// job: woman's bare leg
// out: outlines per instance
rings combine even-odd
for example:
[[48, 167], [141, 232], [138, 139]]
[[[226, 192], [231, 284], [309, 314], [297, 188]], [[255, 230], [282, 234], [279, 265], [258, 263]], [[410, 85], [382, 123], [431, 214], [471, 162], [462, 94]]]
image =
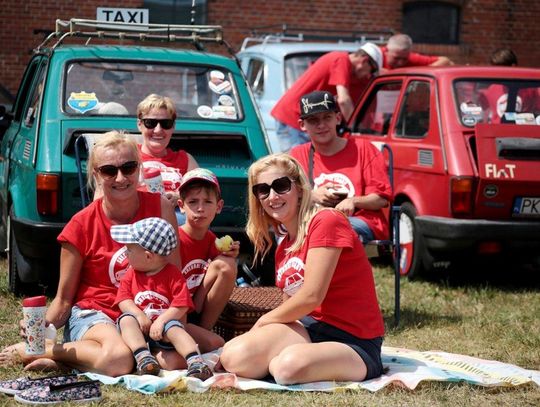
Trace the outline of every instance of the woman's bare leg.
[[271, 324], [255, 329], [237, 337], [226, 343], [220, 358], [222, 366], [228, 371], [243, 377], [258, 379], [266, 376], [269, 372], [269, 366], [272, 360], [277, 356], [286, 348], [292, 345], [310, 343], [309, 336], [303, 326], [299, 323], [291, 323], [289, 324]]

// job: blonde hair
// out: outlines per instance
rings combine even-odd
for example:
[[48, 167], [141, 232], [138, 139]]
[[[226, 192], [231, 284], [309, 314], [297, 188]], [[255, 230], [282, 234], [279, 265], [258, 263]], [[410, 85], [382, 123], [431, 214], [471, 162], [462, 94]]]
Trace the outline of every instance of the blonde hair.
[[126, 146], [134, 156], [136, 161], [140, 163], [141, 161], [139, 151], [135, 141], [127, 136], [124, 132], [113, 130], [103, 134], [94, 145], [90, 153], [87, 163], [87, 182], [89, 187], [93, 189], [95, 188], [95, 184], [94, 173], [101, 164], [97, 162], [97, 151], [101, 149], [118, 149], [122, 146]]
[[282, 170], [290, 178], [301, 193], [299, 198], [298, 215], [299, 220], [296, 231], [296, 238], [292, 244], [287, 250], [287, 252], [293, 252], [299, 250], [304, 242], [310, 220], [319, 209], [312, 203], [311, 194], [311, 186], [301, 166], [294, 158], [287, 154], [281, 153], [263, 157], [251, 165], [248, 172], [248, 194], [249, 214], [246, 229], [246, 233], [253, 244], [255, 249], [254, 264], [258, 258], [262, 261], [270, 249], [274, 241], [270, 235], [270, 225], [276, 233], [279, 233], [279, 223], [265, 212], [259, 199], [251, 192], [252, 186], [256, 184], [258, 176], [263, 172], [275, 168]]
[[149, 113], [153, 109], [166, 109], [171, 118], [175, 120], [177, 116], [176, 112], [176, 108], [174, 103], [172, 99], [168, 97], [155, 94], [150, 94], [138, 104], [137, 109], [137, 115], [138, 119], [142, 119], [144, 115]]

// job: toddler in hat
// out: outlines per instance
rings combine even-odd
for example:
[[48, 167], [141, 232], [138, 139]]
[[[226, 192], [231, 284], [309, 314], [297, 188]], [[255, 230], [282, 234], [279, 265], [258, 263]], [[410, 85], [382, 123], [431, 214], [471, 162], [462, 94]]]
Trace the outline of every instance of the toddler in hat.
[[115, 303], [123, 313], [116, 321], [124, 341], [133, 352], [136, 361], [138, 374], [159, 374], [160, 365], [149, 349], [158, 349], [175, 350], [184, 357], [187, 363], [187, 376], [205, 380], [213, 375], [211, 370], [205, 363], [194, 340], [184, 329], [187, 312], [193, 308], [193, 303], [185, 281], [179, 269], [168, 262], [167, 257], [178, 245], [177, 234], [169, 222], [157, 217], [143, 219], [133, 224], [111, 226], [111, 236], [117, 242], [126, 244], [128, 258], [130, 265], [120, 283]]

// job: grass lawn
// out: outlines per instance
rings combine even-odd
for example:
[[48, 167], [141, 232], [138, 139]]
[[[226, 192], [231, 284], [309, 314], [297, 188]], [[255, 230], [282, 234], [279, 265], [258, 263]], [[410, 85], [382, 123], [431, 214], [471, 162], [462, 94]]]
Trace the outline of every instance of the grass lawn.
[[[399, 329], [393, 329], [393, 277], [389, 267], [374, 268], [379, 298], [387, 326], [386, 345], [413, 349], [422, 351], [439, 350], [515, 364], [523, 368], [540, 370], [540, 280], [538, 270], [507, 270], [495, 273], [483, 266], [464, 273], [465, 278], [440, 281], [409, 281], [402, 279], [402, 317]], [[540, 387], [533, 385], [520, 388], [494, 389], [461, 384], [424, 382], [414, 392], [392, 386], [375, 393], [363, 391], [332, 393], [285, 393], [256, 391], [243, 393], [231, 390], [213, 390], [202, 394], [182, 393], [148, 396], [126, 390], [118, 386], [102, 386], [104, 397], [101, 406], [145, 406], [149, 405], [174, 406], [289, 406], [540, 406]], [[20, 300], [8, 293], [5, 260], [0, 261], [0, 347], [18, 341], [17, 323], [21, 316]], [[0, 368], [0, 380], [22, 376], [21, 368]], [[18, 404], [5, 396], [0, 396], [0, 405]]]

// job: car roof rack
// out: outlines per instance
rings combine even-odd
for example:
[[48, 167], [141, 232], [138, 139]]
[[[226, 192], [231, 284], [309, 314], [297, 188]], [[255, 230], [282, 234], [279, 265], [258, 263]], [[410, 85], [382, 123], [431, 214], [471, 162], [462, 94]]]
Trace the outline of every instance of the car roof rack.
[[294, 27], [290, 27], [285, 24], [278, 26], [280, 30], [276, 32], [267, 32], [276, 25], [256, 28], [251, 30], [251, 36], [244, 39], [240, 50], [244, 50], [250, 45], [254, 43], [265, 45], [270, 43], [314, 41], [329, 42], [354, 42], [358, 43], [371, 42], [378, 44], [386, 43], [388, 38], [395, 33], [389, 29], [377, 31], [362, 31], [308, 28]]
[[73, 37], [87, 38], [87, 44], [92, 38], [142, 41], [179, 42], [190, 43], [200, 50], [204, 49], [203, 43], [207, 42], [216, 43], [225, 43], [223, 39], [223, 30], [221, 26], [205, 25], [178, 25], [156, 24], [142, 24], [119, 22], [106, 22], [94, 20], [73, 18], [69, 20], [56, 19], [56, 28], [35, 50], [40, 51], [47, 47], [54, 49], [63, 43], [66, 38]]

